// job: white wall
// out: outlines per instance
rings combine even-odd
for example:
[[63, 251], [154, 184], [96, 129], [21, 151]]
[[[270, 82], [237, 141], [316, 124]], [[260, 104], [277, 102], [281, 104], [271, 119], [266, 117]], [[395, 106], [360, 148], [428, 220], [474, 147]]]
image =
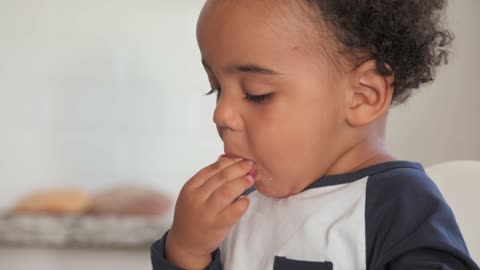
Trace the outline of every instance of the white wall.
[[0, 0], [0, 206], [5, 206], [22, 194], [34, 188], [75, 185], [91, 189], [107, 186], [112, 182], [137, 180], [149, 182], [174, 194], [188, 178], [219, 155], [223, 150], [210, 118], [215, 98], [202, 96], [210, 89], [199, 60], [200, 56], [196, 47], [195, 30], [196, 21], [202, 1], [114, 0], [71, 0]]
[[[0, 0], [0, 208], [10, 205], [19, 195], [36, 188], [75, 185], [93, 190], [126, 180], [146, 181], [175, 195], [186, 180], [219, 155], [223, 149], [210, 120], [215, 98], [202, 96], [209, 88], [201, 66], [195, 39], [196, 19], [203, 1], [191, 0]], [[477, 65], [480, 61], [477, 50], [480, 39], [478, 28], [480, 5], [478, 0], [451, 1], [449, 13], [451, 26], [457, 35], [456, 50], [450, 65], [442, 70], [436, 83], [424, 89], [406, 105], [393, 110], [389, 130], [389, 144], [399, 158], [418, 160], [427, 164], [452, 159], [480, 159], [480, 128], [478, 123], [480, 92], [476, 84], [480, 74]]]
[[422, 161], [425, 165], [435, 164], [444, 161], [456, 159], [469, 159], [480, 160], [480, 89], [478, 81], [480, 77], [480, 51], [480, 18], [478, 14], [480, 10], [480, 0], [465, 0], [461, 1], [449, 0], [448, 21], [450, 27], [456, 36], [455, 45], [449, 64], [441, 69], [435, 82], [431, 85], [419, 90], [415, 96], [406, 104], [392, 110], [387, 134], [389, 147], [400, 158]]

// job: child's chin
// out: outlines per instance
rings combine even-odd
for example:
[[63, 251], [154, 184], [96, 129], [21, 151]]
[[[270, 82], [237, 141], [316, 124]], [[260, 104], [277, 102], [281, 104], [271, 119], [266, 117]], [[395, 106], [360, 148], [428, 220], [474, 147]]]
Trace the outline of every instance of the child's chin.
[[279, 198], [288, 197], [288, 195], [282, 194], [277, 190], [275, 190], [275, 186], [270, 183], [265, 183], [265, 182], [261, 180], [256, 182], [255, 187], [256, 191], [267, 197], [275, 198]]

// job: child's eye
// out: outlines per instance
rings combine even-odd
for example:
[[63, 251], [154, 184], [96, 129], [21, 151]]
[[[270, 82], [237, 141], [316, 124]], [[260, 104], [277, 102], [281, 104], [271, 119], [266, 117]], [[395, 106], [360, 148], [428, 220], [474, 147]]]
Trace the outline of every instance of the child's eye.
[[216, 97], [217, 101], [218, 102], [221, 92], [221, 88], [213, 88], [208, 92], [207, 91], [206, 95], [211, 95], [215, 93], [216, 93]]
[[[246, 93], [245, 95], [245, 99], [250, 102], [259, 103], [264, 103], [268, 101], [272, 96], [272, 93], [261, 95], [253, 95]], [[221, 94], [221, 88], [213, 88], [205, 95], [211, 95], [216, 93], [217, 103], [219, 99]]]
[[268, 101], [272, 96], [272, 93], [268, 93], [270, 94], [258, 95], [254, 95], [246, 94], [245, 99], [252, 102], [257, 103], [264, 103]]

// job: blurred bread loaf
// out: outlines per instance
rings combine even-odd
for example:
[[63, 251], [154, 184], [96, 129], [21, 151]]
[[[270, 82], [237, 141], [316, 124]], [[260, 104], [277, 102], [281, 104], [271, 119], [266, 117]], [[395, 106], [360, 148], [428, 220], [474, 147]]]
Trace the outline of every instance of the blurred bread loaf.
[[90, 195], [82, 190], [70, 189], [61, 190], [60, 188], [55, 190], [49, 190], [33, 192], [22, 199], [15, 205], [13, 212], [15, 214], [25, 213], [34, 214], [44, 214], [63, 215], [82, 214], [88, 211], [92, 203], [92, 199]]
[[125, 185], [111, 188], [94, 196], [93, 203], [90, 212], [91, 214], [100, 215], [110, 215], [133, 216], [161, 216], [167, 212], [171, 205], [169, 198], [164, 194], [149, 187], [137, 185]]

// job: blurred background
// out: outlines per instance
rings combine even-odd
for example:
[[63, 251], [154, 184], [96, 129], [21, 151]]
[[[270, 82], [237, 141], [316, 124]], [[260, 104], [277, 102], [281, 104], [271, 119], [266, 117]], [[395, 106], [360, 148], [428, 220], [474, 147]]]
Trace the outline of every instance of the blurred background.
[[196, 19], [203, 1], [183, 0], [172, 1], [136, 0], [81, 0], [0, 0], [0, 206], [7, 207], [22, 194], [34, 188], [71, 185], [95, 189], [120, 181], [145, 181], [174, 194], [198, 170], [217, 158], [223, 149], [211, 120], [215, 98], [202, 96], [210, 89], [201, 65], [195, 34]]
[[[215, 160], [223, 149], [211, 119], [214, 106], [214, 98], [203, 96], [210, 88], [201, 64], [195, 36], [196, 19], [204, 1], [197, 0], [0, 0], [0, 210], [7, 210], [22, 196], [35, 190], [56, 187], [76, 187], [92, 191], [100, 190], [121, 183], [144, 183], [166, 193], [174, 199], [185, 181], [200, 169]], [[480, 77], [478, 45], [480, 41], [480, 1], [476, 0], [450, 1], [448, 12], [448, 24], [457, 37], [449, 65], [441, 68], [434, 83], [422, 88], [407, 104], [392, 108], [388, 130], [388, 145], [398, 158], [419, 161], [426, 166], [449, 160], [460, 159], [480, 160], [480, 93], [478, 83]]]

